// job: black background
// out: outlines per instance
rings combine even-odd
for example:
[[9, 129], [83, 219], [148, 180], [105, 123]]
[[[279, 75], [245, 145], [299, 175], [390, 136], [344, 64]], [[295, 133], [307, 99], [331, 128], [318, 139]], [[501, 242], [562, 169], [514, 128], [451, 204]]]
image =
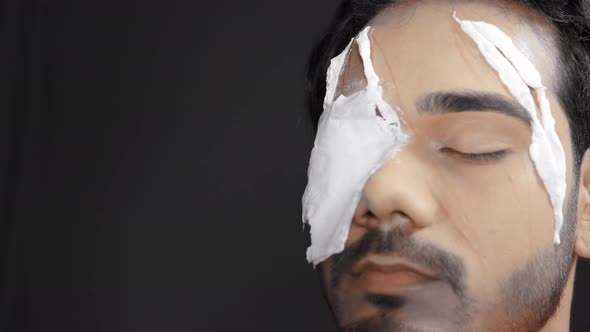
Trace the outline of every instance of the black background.
[[[304, 112], [304, 65], [312, 46], [326, 28], [338, 1], [291, 1], [90, 1], [8, 0], [0, 4], [0, 249], [0, 331], [333, 331], [332, 323], [318, 286], [316, 274], [304, 259], [308, 240], [300, 220], [300, 198], [305, 185], [307, 161], [314, 132]], [[572, 325], [575, 331], [590, 331], [588, 265], [585, 261], [579, 269]]]

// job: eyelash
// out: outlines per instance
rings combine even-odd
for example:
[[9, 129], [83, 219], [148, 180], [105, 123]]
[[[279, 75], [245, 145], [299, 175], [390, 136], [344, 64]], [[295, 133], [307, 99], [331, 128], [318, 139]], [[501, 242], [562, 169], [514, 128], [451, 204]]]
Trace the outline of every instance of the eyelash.
[[509, 152], [508, 150], [503, 150], [486, 153], [465, 153], [449, 148], [442, 148], [441, 152], [455, 156], [465, 160], [469, 162], [478, 163], [487, 163], [491, 162], [498, 161], [505, 159]]

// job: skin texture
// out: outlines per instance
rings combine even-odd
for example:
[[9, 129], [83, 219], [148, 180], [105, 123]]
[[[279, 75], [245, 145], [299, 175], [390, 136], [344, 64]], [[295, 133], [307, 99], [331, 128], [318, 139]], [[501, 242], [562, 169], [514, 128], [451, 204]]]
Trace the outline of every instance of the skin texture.
[[[384, 11], [371, 22], [372, 61], [381, 80], [385, 100], [400, 108], [400, 117], [411, 139], [389, 162], [372, 176], [366, 185], [350, 229], [345, 251], [320, 263], [320, 273], [325, 294], [340, 326], [352, 331], [567, 331], [576, 258], [590, 256], [590, 163], [586, 154], [578, 176], [574, 175], [570, 133], [566, 117], [555, 95], [557, 53], [553, 48], [551, 25], [542, 16], [529, 13], [521, 8], [480, 2], [410, 1]], [[495, 94], [514, 100], [472, 41], [452, 18], [454, 8], [461, 19], [484, 21], [495, 25], [511, 36], [517, 46], [541, 72], [556, 123], [556, 130], [567, 155], [567, 190], [561, 246], [553, 246], [553, 213], [549, 198], [530, 158], [531, 130], [526, 122], [499, 112], [421, 112], [425, 95], [441, 92], [462, 92]], [[365, 84], [358, 50], [353, 49], [340, 81], [340, 94], [349, 95], [363, 88]], [[422, 270], [427, 277], [411, 273], [363, 273], [358, 267], [368, 260], [384, 265], [402, 262]]]

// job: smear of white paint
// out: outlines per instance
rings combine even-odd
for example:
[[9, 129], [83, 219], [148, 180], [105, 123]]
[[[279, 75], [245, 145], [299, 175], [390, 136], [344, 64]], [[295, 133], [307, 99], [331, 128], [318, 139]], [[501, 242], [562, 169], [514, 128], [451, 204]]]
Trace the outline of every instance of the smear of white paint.
[[[324, 111], [321, 115], [308, 169], [308, 183], [302, 199], [303, 211], [303, 223], [307, 222], [311, 228], [311, 245], [307, 251], [307, 259], [315, 265], [334, 254], [341, 252], [344, 248], [353, 216], [361, 197], [362, 191], [371, 175], [383, 166], [408, 139], [401, 126], [396, 110], [383, 99], [379, 78], [374, 69], [371, 59], [370, 27], [366, 27], [356, 38], [351, 41], [342, 53], [333, 59], [327, 72], [327, 84], [324, 102]], [[364, 89], [349, 96], [341, 95], [334, 101], [340, 75], [354, 42], [357, 43], [362, 60], [367, 84]]]
[[[564, 149], [555, 130], [555, 120], [552, 115], [550, 106], [540, 73], [526, 56], [519, 51], [509, 36], [497, 27], [491, 24], [479, 21], [460, 20], [454, 12], [454, 17], [462, 29], [478, 46], [480, 51], [491, 67], [497, 71], [501, 81], [522, 106], [527, 110], [531, 117], [532, 141], [530, 148], [530, 155], [539, 176], [543, 182], [554, 211], [554, 244], [560, 244], [560, 232], [563, 222], [563, 208], [566, 190], [566, 163]], [[541, 114], [542, 122], [538, 120], [536, 103], [529, 89], [534, 89]]]

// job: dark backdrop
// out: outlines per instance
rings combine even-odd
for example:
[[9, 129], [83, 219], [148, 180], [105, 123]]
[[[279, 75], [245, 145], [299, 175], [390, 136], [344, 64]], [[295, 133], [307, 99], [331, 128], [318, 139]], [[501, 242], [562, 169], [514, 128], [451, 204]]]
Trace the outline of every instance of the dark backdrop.
[[[304, 63], [312, 45], [324, 31], [338, 1], [223, 1], [5, 0], [0, 7], [0, 331], [331, 331], [333, 327], [313, 270], [304, 260], [308, 240], [300, 220], [300, 198], [305, 184], [307, 160], [313, 133], [304, 112], [303, 87]], [[578, 278], [573, 324], [577, 331], [589, 331], [587, 266], [582, 264]]]

